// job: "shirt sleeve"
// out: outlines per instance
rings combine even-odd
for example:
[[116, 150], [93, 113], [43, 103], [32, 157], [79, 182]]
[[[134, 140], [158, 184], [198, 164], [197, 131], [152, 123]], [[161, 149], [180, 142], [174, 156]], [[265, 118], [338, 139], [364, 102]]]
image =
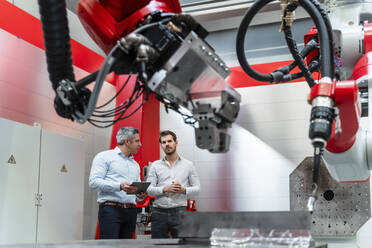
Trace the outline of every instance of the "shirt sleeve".
[[92, 163], [92, 166], [89, 179], [89, 187], [93, 189], [98, 190], [105, 192], [113, 192], [120, 191], [120, 183], [115, 182], [111, 181], [105, 180], [105, 177], [108, 170], [108, 166], [107, 162], [102, 155], [103, 154], [97, 154]]
[[189, 184], [190, 185], [186, 187], [186, 195], [189, 196], [195, 195], [199, 193], [200, 191], [200, 182], [198, 174], [197, 174], [195, 166], [192, 164], [191, 163], [191, 167], [188, 178]]
[[158, 196], [163, 195], [163, 187], [157, 187], [157, 177], [155, 167], [156, 164], [153, 164], [150, 168], [149, 173], [146, 181], [151, 183], [149, 187], [148, 188], [148, 193], [149, 195]]

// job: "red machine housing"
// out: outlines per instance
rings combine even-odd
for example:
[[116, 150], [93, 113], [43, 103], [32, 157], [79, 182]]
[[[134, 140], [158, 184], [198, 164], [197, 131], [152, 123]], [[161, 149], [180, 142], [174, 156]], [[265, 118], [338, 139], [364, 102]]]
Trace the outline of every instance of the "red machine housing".
[[138, 24], [144, 21], [147, 15], [153, 12], [158, 11], [169, 13], [181, 13], [181, 7], [178, 0], [138, 0], [134, 1], [126, 0], [80, 0], [77, 7], [79, 19], [90, 36], [107, 55], [115, 45], [118, 40], [135, 30], [138, 26]]
[[[310, 103], [316, 96], [327, 96], [332, 98], [339, 111], [339, 115], [341, 124], [342, 132], [338, 135], [335, 134], [335, 122], [333, 125], [332, 135], [330, 139], [327, 143], [326, 149], [331, 152], [336, 153], [341, 153], [346, 151], [354, 144], [359, 127], [359, 121], [361, 113], [359, 101], [357, 81], [361, 78], [372, 73], [372, 25], [368, 23], [364, 23], [364, 42], [365, 54], [357, 63], [353, 69], [352, 74], [349, 81], [334, 81], [332, 84], [320, 83], [316, 85], [311, 89], [310, 98], [309, 97]], [[316, 34], [316, 29], [312, 28], [305, 36], [305, 43]], [[314, 53], [307, 62], [308, 64], [312, 58], [319, 55]]]
[[332, 134], [330, 139], [328, 140], [326, 148], [329, 152], [338, 153], [344, 152], [350, 148], [354, 144], [359, 126], [360, 110], [358, 100], [358, 88], [354, 80], [346, 81], [338, 81], [334, 80], [332, 84], [326, 83], [319, 83], [311, 88], [310, 99], [310, 103], [315, 97], [322, 96], [326, 96], [332, 98], [335, 104], [339, 110], [339, 116], [341, 124], [342, 132], [336, 136], [335, 129], [335, 123], [333, 123]]

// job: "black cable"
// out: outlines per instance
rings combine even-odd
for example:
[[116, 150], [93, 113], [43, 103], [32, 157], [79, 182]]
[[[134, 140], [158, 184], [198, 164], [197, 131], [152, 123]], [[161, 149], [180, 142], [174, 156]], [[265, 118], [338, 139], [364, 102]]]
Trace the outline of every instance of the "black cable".
[[99, 71], [95, 71], [97, 72], [92, 73], [76, 82], [74, 86], [77, 88], [81, 88], [95, 81], [97, 77]]
[[311, 17], [314, 22], [317, 29], [320, 45], [320, 60], [321, 64], [320, 69], [322, 77], [329, 77], [332, 81], [333, 77], [332, 73], [333, 71], [333, 56], [330, 56], [330, 50], [334, 48], [329, 44], [329, 34], [328, 29], [321, 14], [313, 3], [318, 1], [314, 0], [300, 0], [299, 3], [307, 12]]
[[[113, 109], [116, 113], [109, 115], [110, 114], [102, 115], [94, 115], [97, 117], [101, 118], [105, 118], [114, 117], [119, 115], [119, 117], [113, 120], [99, 120], [90, 118], [88, 121], [93, 125], [100, 128], [105, 128], [113, 125], [118, 121], [128, 118], [138, 111], [143, 105], [146, 102], [144, 101], [134, 110], [129, 114], [124, 116], [123, 116], [131, 105], [142, 95], [144, 91], [144, 87], [138, 84], [140, 83], [138, 81], [137, 84], [132, 92], [131, 96], [128, 99], [126, 104], [122, 104], [120, 107]], [[110, 123], [106, 125], [101, 125], [98, 123]]]
[[[314, 0], [310, 0], [318, 10], [322, 17], [326, 26], [328, 34], [329, 41], [330, 47], [331, 49], [329, 50], [330, 54], [330, 55], [333, 59], [334, 53], [334, 48], [333, 39], [332, 26], [328, 15], [327, 12], [321, 5], [318, 1]], [[332, 66], [332, 78], [334, 78], [334, 66]]]
[[290, 3], [292, 4], [288, 4], [284, 11], [283, 20], [284, 32], [287, 45], [297, 65], [300, 69], [308, 84], [310, 88], [314, 86], [315, 85], [315, 81], [312, 77], [311, 73], [308, 69], [303, 59], [300, 55], [299, 51], [298, 51], [296, 43], [292, 35], [291, 27], [287, 25], [286, 19], [287, 15], [289, 12], [293, 12], [297, 7], [297, 3]]
[[[309, 69], [310, 73], [312, 73], [317, 70], [319, 69], [319, 65], [320, 65], [319, 61], [315, 60], [313, 60], [310, 64], [308, 68], [308, 71]], [[291, 74], [291, 79], [287, 81], [289, 81], [294, 80], [303, 77], [303, 73], [301, 72], [297, 73]]]
[[[101, 114], [94, 114], [91, 116], [105, 118], [113, 117], [118, 115], [124, 111], [125, 112], [138, 98], [142, 95], [143, 91], [144, 90], [140, 91], [141, 90], [135, 91], [135, 89], [132, 93], [131, 97], [127, 99], [126, 104], [122, 104], [118, 107], [115, 108], [111, 110], [105, 111]], [[134, 96], [136, 92], [137, 92], [136, 96]], [[134, 98], [134, 99], [131, 98], [135, 97]]]
[[[288, 74], [283, 76], [283, 82], [288, 82], [293, 80], [298, 79], [303, 77], [303, 73], [301, 72], [297, 72], [299, 73]], [[308, 68], [311, 74], [312, 73], [317, 70], [319, 69], [319, 65], [320, 65], [319, 61], [315, 60], [313, 60], [310, 64]]]
[[262, 7], [275, 0], [258, 0], [252, 5], [246, 13], [239, 27], [236, 39], [236, 43], [237, 57], [240, 64], [243, 70], [251, 77], [259, 81], [264, 82], [273, 82], [273, 77], [269, 74], [265, 74], [255, 71], [250, 65], [247, 60], [245, 53], [245, 45], [244, 47], [246, 33], [247, 35], [248, 28], [254, 16], [259, 12]]
[[115, 99], [116, 99], [116, 98], [122, 91], [126, 86], [129, 81], [131, 77], [131, 75], [129, 75], [126, 81], [117, 93], [116, 93], [114, 97], [113, 97], [104, 104], [97, 107], [96, 108], [95, 112], [100, 112], [98, 111], [96, 110], [106, 106]]
[[179, 110], [179, 106], [174, 106], [173, 104], [162, 101], [161, 101], [164, 105], [166, 109], [170, 109], [176, 112], [181, 115], [184, 121], [184, 123], [192, 126], [195, 127], [196, 123], [198, 123], [194, 116], [183, 113]]
[[67, 15], [66, 6], [66, 2], [63, 0], [38, 0], [40, 14], [40, 18], [42, 25], [48, 71], [50, 80], [52, 83], [54, 91], [59, 87], [59, 82], [64, 79], [68, 79], [71, 83], [75, 81], [72, 64], [71, 48]]
[[[294, 69], [297, 65], [296, 61], [293, 61], [291, 64], [281, 67], [275, 70], [275, 71], [269, 74], [273, 76], [275, 84], [276, 83], [285, 82], [287, 82], [303, 77], [303, 73], [302, 72], [291, 74], [290, 75], [290, 71]], [[302, 59], [308, 55], [311, 51], [318, 47], [316, 40], [311, 39], [301, 51], [300, 54], [301, 59]], [[318, 60], [316, 64], [313, 64], [315, 63], [309, 65], [309, 72], [313, 72], [319, 68], [319, 63]], [[312, 66], [311, 68], [310, 70], [310, 66]]]
[[[283, 77], [282, 73], [278, 72], [274, 72], [270, 74], [266, 74], [260, 73], [256, 71], [251, 67], [246, 58], [244, 45], [245, 41], [245, 37], [247, 33], [249, 25], [256, 14], [266, 5], [275, 0], [257, 0], [247, 12], [244, 17], [239, 27], [237, 36], [236, 40], [236, 44], [237, 56], [240, 64], [244, 71], [251, 77], [259, 81], [266, 82], [273, 82], [278, 79], [273, 78], [276, 76]], [[321, 68], [320, 66], [322, 77], [329, 77], [332, 79], [333, 64], [329, 56], [331, 47], [329, 41], [328, 33], [329, 33], [323, 18], [317, 9], [312, 3], [307, 0], [299, 0], [300, 5], [307, 11], [312, 18], [318, 30], [318, 34], [320, 38], [321, 48], [320, 46]]]
[[[301, 51], [300, 54], [301, 58], [305, 58], [308, 54], [316, 48], [318, 47], [317, 41], [315, 39], [311, 39], [305, 46]], [[297, 66], [296, 61], [294, 61], [288, 65], [281, 67], [275, 70], [277, 71], [284, 72], [282, 73], [287, 74]]]
[[[124, 117], [120, 117], [112, 121], [103, 121], [88, 119], [88, 122], [92, 124], [94, 126], [100, 128], [105, 128], [109, 127], [113, 125], [117, 122], [125, 119], [130, 117], [131, 116], [135, 113], [143, 106], [144, 102], [142, 102], [132, 113]], [[105, 126], [96, 124], [96, 122], [101, 123], [111, 123]], [[122, 114], [124, 114], [123, 112]]]
[[315, 194], [317, 189], [318, 189], [319, 180], [320, 168], [321, 163], [321, 159], [323, 152], [323, 145], [319, 143], [319, 145], [315, 145], [314, 148], [314, 155], [312, 179], [312, 190], [315, 191], [311, 194]]
[[[122, 116], [122, 114], [126, 112], [132, 105], [142, 94], [140, 94], [135, 98], [130, 102], [130, 103], [126, 105], [121, 107], [121, 109], [117, 109], [110, 113], [108, 113], [104, 115], [94, 115], [94, 117], [100, 118], [105, 119], [103, 118], [108, 118], [115, 117], [119, 115]], [[107, 120], [106, 122], [108, 122]]]

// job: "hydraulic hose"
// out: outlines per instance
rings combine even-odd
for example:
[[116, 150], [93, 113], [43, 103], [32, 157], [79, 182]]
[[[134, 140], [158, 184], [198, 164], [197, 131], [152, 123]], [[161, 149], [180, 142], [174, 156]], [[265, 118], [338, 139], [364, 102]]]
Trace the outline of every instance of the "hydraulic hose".
[[245, 47], [244, 45], [245, 41], [245, 37], [249, 26], [254, 16], [266, 5], [271, 2], [276, 0], [257, 0], [249, 9], [243, 18], [238, 30], [236, 41], [237, 58], [244, 71], [251, 77], [259, 81], [266, 82], [274, 82], [273, 76], [269, 74], [265, 74], [255, 71], [250, 65], [247, 60], [245, 53]]
[[59, 82], [64, 79], [67, 79], [71, 81], [75, 81], [72, 64], [71, 50], [67, 14], [65, 0], [38, 0], [39, 7], [44, 38], [47, 66], [49, 74], [49, 78], [52, 83], [54, 91], [59, 86]]
[[288, 4], [284, 12], [283, 19], [284, 23], [283, 23], [286, 42], [289, 49], [296, 63], [300, 69], [308, 84], [310, 88], [314, 86], [315, 85], [315, 81], [313, 78], [311, 73], [307, 67], [302, 57], [299, 52], [295, 41], [293, 38], [292, 34], [291, 27], [287, 25], [286, 20], [285, 18], [288, 13], [293, 11], [298, 7], [297, 3]]
[[[237, 56], [240, 64], [245, 72], [250, 76], [255, 79], [259, 81], [266, 82], [271, 82], [275, 81], [273, 74], [266, 74], [260, 73], [254, 70], [249, 64], [246, 58], [244, 46], [246, 33], [251, 22], [255, 15], [266, 5], [275, 0], [259, 0], [255, 2], [245, 15], [239, 27], [236, 42]], [[331, 52], [330, 51], [331, 49], [327, 27], [324, 21], [322, 16], [319, 12], [316, 6], [309, 0], [299, 0], [299, 4], [307, 11], [313, 20], [318, 30], [319, 34], [321, 47], [320, 46], [321, 64], [321, 71], [322, 77], [326, 77], [333, 78], [333, 56], [330, 56]]]
[[[298, 72], [300, 73], [288, 74], [283, 76], [283, 82], [288, 82], [293, 80], [298, 79], [303, 77], [303, 73], [302, 72]], [[311, 74], [312, 73], [317, 70], [319, 69], [319, 62], [317, 60], [313, 60], [310, 64], [308, 68]]]
[[[300, 55], [302, 59], [304, 58], [312, 51], [317, 47], [317, 42], [313, 39], [311, 39], [305, 46], [303, 49], [302, 51], [301, 49]], [[284, 72], [282, 73], [287, 74], [297, 66], [296, 61], [293, 61], [291, 64], [281, 67], [276, 70], [277, 71]]]
[[[326, 10], [323, 8], [317, 0], [310, 0], [312, 3], [318, 10], [322, 17], [327, 28], [328, 35], [330, 47], [333, 48], [329, 51], [330, 53], [330, 57], [332, 58], [334, 57], [333, 40], [332, 28], [331, 23]], [[332, 79], [334, 76], [334, 66], [332, 66]]]
[[321, 68], [320, 66], [322, 78], [329, 77], [332, 81], [333, 77], [333, 56], [330, 55], [332, 51], [333, 55], [333, 48], [330, 44], [329, 35], [328, 29], [321, 14], [318, 9], [313, 3], [314, 0], [300, 0], [299, 3], [308, 13], [310, 15], [316, 26], [318, 31], [320, 46]]

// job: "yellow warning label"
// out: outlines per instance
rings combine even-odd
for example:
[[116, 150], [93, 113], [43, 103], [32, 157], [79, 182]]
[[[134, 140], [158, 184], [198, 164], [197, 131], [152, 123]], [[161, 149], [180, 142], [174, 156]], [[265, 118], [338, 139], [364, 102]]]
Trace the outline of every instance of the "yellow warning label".
[[8, 160], [8, 163], [11, 164], [16, 164], [16, 161], [13, 155], [12, 154]]
[[64, 173], [67, 173], [67, 169], [65, 164], [64, 163], [60, 171]]

